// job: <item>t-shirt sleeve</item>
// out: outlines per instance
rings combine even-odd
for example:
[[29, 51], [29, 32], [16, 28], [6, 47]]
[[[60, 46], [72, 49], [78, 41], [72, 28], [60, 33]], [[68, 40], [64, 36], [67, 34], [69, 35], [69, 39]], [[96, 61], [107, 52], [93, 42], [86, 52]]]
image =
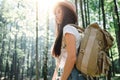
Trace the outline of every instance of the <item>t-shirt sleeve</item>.
[[76, 28], [70, 25], [66, 25], [63, 29], [63, 35], [64, 37], [66, 33], [68, 33], [73, 34], [76, 38], [77, 36], [75, 35], [79, 33], [78, 32]]

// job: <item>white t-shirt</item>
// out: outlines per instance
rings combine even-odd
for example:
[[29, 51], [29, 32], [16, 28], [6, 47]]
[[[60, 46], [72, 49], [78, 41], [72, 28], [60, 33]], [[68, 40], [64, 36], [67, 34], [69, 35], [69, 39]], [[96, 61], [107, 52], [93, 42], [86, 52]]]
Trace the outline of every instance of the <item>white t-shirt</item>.
[[74, 35], [76, 39], [76, 50], [79, 46], [79, 45], [81, 37], [80, 33], [78, 31], [74, 26], [70, 25], [66, 25], [63, 29], [63, 38], [67, 32], [68, 33], [69, 33]]
[[[59, 69], [60, 76], [61, 75], [64, 68], [64, 66], [66, 61], [66, 58], [67, 58], [67, 52], [66, 49], [64, 48], [63, 47], [65, 46], [64, 39], [66, 33], [69, 33], [74, 35], [76, 39], [76, 53], [79, 47], [79, 44], [80, 44], [81, 36], [77, 29], [73, 26], [72, 25], [67, 25], [63, 28], [63, 41], [62, 41], [62, 49], [61, 49], [61, 55], [59, 56], [58, 61], [59, 62], [59, 68], [58, 69]], [[77, 53], [76, 54], [77, 54]]]

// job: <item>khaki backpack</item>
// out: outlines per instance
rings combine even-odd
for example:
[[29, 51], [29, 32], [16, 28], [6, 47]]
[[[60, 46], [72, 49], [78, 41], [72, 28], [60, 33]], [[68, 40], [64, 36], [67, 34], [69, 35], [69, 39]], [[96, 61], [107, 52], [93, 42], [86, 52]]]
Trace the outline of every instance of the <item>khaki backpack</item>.
[[113, 43], [113, 37], [106, 31], [100, 28], [98, 24], [96, 23], [94, 23], [90, 25], [84, 30], [74, 25], [72, 26], [74, 26], [84, 35], [81, 41], [79, 50], [76, 63], [76, 68], [84, 74], [90, 76], [94, 77], [102, 75], [102, 74], [107, 75], [107, 73], [109, 69], [109, 67], [111, 64], [110, 58], [107, 56], [108, 50], [112, 47]]

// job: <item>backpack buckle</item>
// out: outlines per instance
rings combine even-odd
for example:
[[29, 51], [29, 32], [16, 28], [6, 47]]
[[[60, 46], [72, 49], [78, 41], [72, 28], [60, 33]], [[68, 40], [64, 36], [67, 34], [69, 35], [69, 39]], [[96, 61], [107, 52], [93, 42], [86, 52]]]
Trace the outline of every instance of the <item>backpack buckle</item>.
[[82, 49], [81, 48], [80, 53], [84, 54], [84, 49]]

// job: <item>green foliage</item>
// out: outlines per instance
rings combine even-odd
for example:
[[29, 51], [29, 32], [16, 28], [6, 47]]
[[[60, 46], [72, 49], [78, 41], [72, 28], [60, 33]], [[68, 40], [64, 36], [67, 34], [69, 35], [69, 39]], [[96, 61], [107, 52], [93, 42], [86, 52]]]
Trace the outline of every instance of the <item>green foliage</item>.
[[18, 59], [22, 59], [25, 55], [23, 51], [24, 50], [22, 50], [18, 48], [17, 47]]

